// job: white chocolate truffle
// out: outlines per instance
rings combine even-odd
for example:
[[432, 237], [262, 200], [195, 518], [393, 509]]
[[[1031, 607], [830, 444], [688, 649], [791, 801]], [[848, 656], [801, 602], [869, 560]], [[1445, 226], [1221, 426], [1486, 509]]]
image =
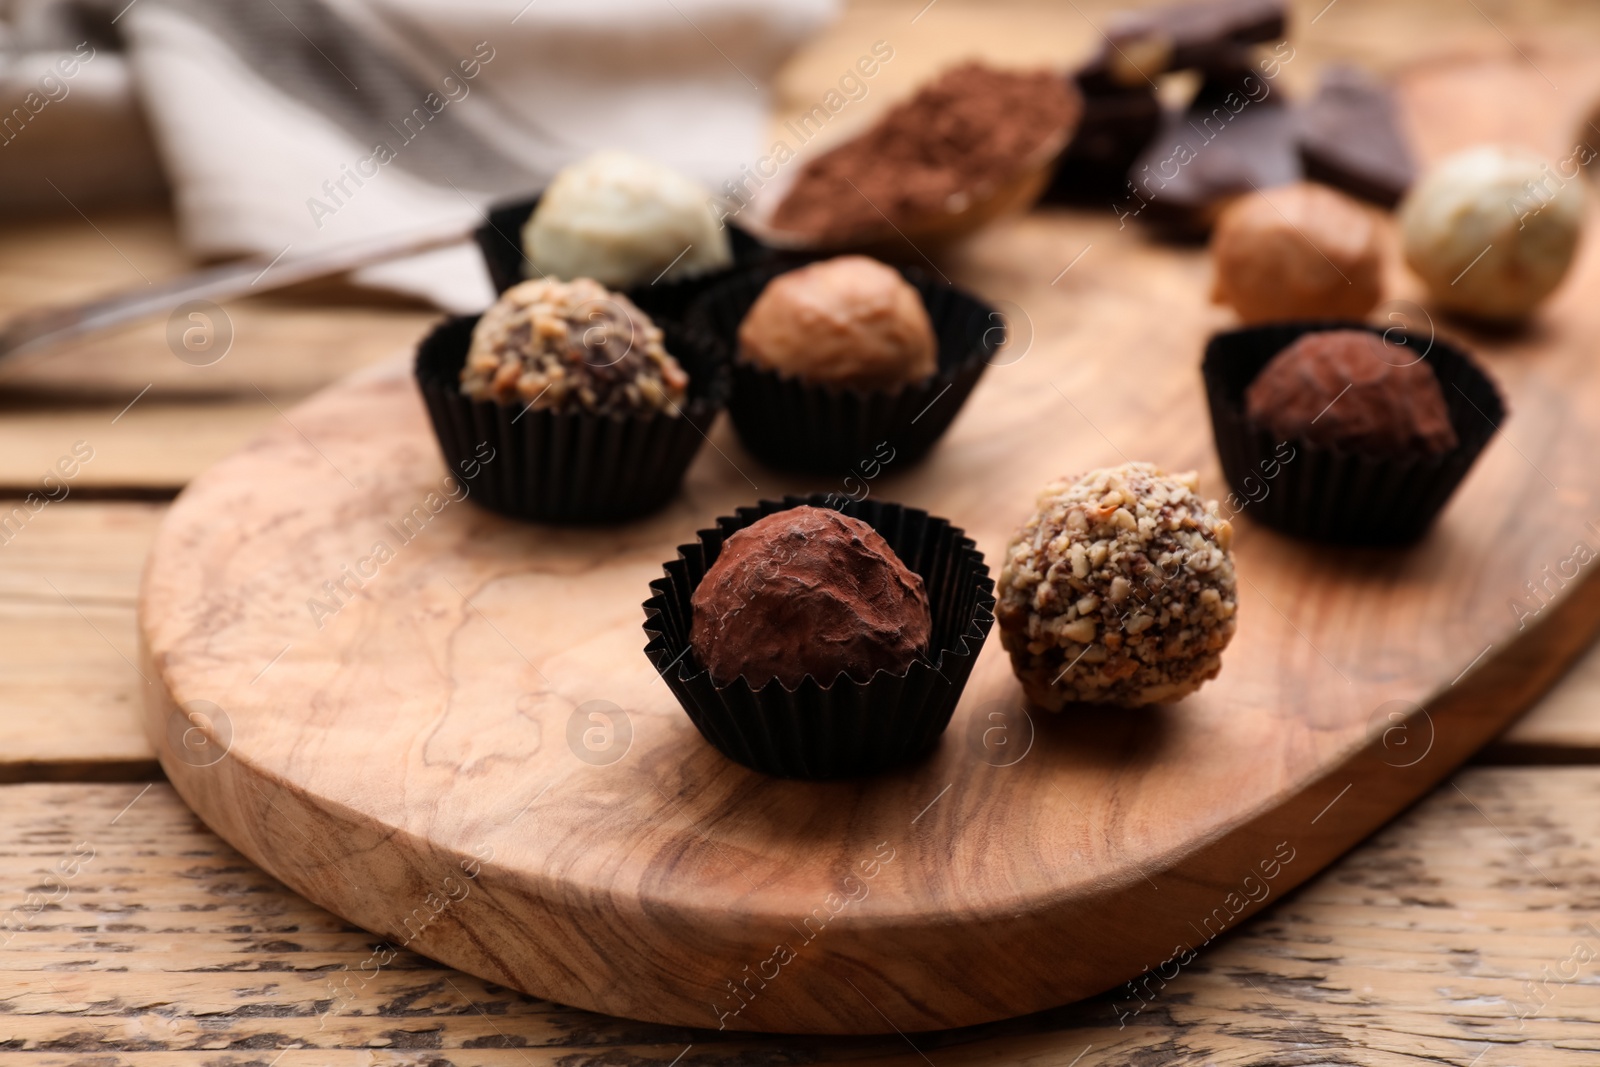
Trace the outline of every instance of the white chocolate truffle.
[[1076, 701], [1130, 707], [1180, 700], [1220, 672], [1222, 652], [1235, 633], [1237, 602], [1231, 523], [1217, 516], [1216, 503], [1197, 496], [1198, 476], [1193, 472], [1171, 475], [1150, 464], [1134, 462], [1056, 481], [1041, 491], [1037, 509], [1008, 545], [997, 589], [996, 618], [1014, 670], [1031, 702], [1055, 712]]
[[649, 160], [621, 151], [605, 149], [563, 169], [546, 189], [522, 233], [525, 255], [539, 273], [564, 280], [589, 277], [613, 289], [689, 277], [732, 264], [729, 236], [713, 212], [711, 193], [690, 178]]
[[1401, 234], [1406, 261], [1424, 280], [1434, 301], [1448, 309], [1481, 319], [1513, 321], [1525, 316], [1560, 283], [1573, 258], [1585, 208], [1581, 182], [1560, 177], [1540, 156], [1518, 148], [1488, 145], [1463, 151], [1438, 164], [1415, 185], [1400, 207]]

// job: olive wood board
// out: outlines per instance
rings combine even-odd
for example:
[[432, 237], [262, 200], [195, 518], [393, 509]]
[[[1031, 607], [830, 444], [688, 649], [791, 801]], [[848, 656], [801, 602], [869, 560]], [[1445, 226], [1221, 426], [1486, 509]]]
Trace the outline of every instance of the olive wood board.
[[[981, 234], [943, 268], [1002, 306], [1015, 331], [944, 440], [920, 466], [841, 471], [837, 480], [778, 476], [743, 453], [724, 418], [672, 504], [649, 519], [607, 529], [556, 529], [504, 520], [452, 495], [405, 360], [356, 374], [297, 407], [249, 446], [196, 479], [171, 508], [148, 561], [140, 608], [148, 730], [176, 790], [222, 837], [308, 899], [390, 940], [487, 979], [588, 1010], [695, 1027], [826, 1033], [913, 1032], [1021, 1015], [1110, 988], [1150, 968], [1181, 968], [1202, 945], [1311, 875], [1420, 796], [1546, 690], [1600, 627], [1589, 552], [1600, 548], [1600, 375], [1590, 342], [1600, 324], [1600, 242], [1586, 241], [1567, 283], [1526, 332], [1488, 337], [1438, 322], [1477, 354], [1505, 391], [1511, 415], [1425, 541], [1407, 550], [1338, 550], [1287, 540], [1238, 515], [1239, 628], [1218, 679], [1176, 706], [1055, 716], [1025, 708], [996, 635], [989, 639], [942, 745], [921, 765], [859, 782], [814, 783], [767, 778], [731, 763], [702, 741], [644, 656], [641, 603], [677, 545], [737, 506], [798, 491], [864, 492], [926, 509], [967, 528], [997, 573], [1005, 543], [1050, 477], [1133, 458], [1200, 472], [1204, 496], [1223, 497], [1197, 365], [1205, 338], [1229, 318], [1208, 304], [1204, 253], [1155, 245], [1106, 216], [1042, 211]], [[1417, 75], [1406, 98], [1442, 123], [1470, 123], [1447, 90], [1478, 75], [1445, 65]], [[1435, 130], [1425, 151], [1456, 147]]]

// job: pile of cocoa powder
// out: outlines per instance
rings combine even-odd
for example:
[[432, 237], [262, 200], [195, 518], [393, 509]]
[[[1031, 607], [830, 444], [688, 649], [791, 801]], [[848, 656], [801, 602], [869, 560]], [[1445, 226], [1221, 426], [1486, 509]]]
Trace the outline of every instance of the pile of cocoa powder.
[[1015, 174], [1019, 165], [1051, 138], [1074, 126], [1081, 112], [1082, 100], [1060, 75], [1046, 71], [1015, 73], [971, 63], [951, 69], [894, 108], [861, 136], [809, 162], [773, 215], [772, 225], [820, 241], [841, 244], [883, 231], [886, 219], [896, 227], [948, 207], [961, 193], [982, 197]]

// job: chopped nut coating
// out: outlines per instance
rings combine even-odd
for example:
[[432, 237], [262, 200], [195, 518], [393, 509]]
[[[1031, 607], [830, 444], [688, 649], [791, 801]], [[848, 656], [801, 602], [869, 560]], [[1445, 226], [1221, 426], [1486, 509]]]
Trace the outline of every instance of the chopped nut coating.
[[1196, 495], [1197, 474], [1169, 475], [1149, 463], [1131, 463], [1049, 483], [1040, 494], [1037, 512], [1022, 526], [1008, 547], [999, 582], [997, 613], [1003, 643], [1029, 699], [1055, 712], [1074, 702], [1135, 706], [1177, 701], [1219, 673], [1223, 651], [1236, 629], [1236, 580], [1231, 556], [1232, 526]]

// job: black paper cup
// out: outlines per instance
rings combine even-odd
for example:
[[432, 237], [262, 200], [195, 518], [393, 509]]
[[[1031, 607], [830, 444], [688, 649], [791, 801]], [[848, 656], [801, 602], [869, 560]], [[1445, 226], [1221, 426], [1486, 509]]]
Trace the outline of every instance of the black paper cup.
[[478, 504], [509, 517], [553, 523], [593, 523], [628, 519], [654, 511], [671, 499], [725, 402], [729, 384], [718, 346], [671, 322], [661, 323], [665, 346], [689, 375], [688, 395], [678, 414], [602, 415], [581, 411], [532, 410], [521, 404], [472, 399], [460, 392], [460, 375], [479, 316], [458, 316], [443, 321], [419, 344], [414, 371], [447, 465]]
[[665, 577], [651, 583], [653, 595], [645, 604], [646, 654], [701, 733], [722, 754], [751, 769], [780, 777], [830, 779], [867, 775], [908, 763], [930, 752], [947, 726], [994, 619], [994, 583], [981, 553], [962, 530], [923, 511], [875, 501], [848, 501], [837, 509], [872, 526], [925, 584], [932, 616], [930, 657], [895, 675], [882, 670], [863, 683], [841, 676], [825, 684], [808, 674], [793, 691], [774, 679], [756, 690], [742, 677], [720, 688], [690, 650], [691, 596], [731, 535], [768, 515], [800, 505], [832, 506], [824, 494], [762, 502], [717, 520], [717, 528], [699, 531], [697, 542], [680, 546], [678, 558], [664, 564]]
[[744, 446], [765, 464], [783, 470], [836, 475], [849, 472], [866, 459], [881, 458], [881, 446], [888, 444], [897, 465], [914, 462], [925, 455], [949, 427], [1006, 336], [1007, 328], [996, 309], [964, 291], [906, 268], [901, 273], [920, 293], [938, 341], [938, 371], [927, 379], [893, 388], [867, 389], [817, 384], [738, 361], [738, 326], [769, 281], [785, 270], [780, 265], [747, 270], [709, 290], [689, 312], [689, 323], [722, 345], [733, 377], [729, 411]]
[[[1223, 470], [1246, 516], [1289, 535], [1323, 542], [1358, 545], [1405, 545], [1421, 538], [1505, 418], [1507, 410], [1494, 383], [1464, 351], [1444, 341], [1400, 330], [1347, 321], [1298, 321], [1257, 326], [1218, 334], [1207, 345], [1203, 366], [1216, 444]], [[1245, 390], [1272, 357], [1306, 333], [1358, 328], [1384, 337], [1397, 363], [1417, 358], [1426, 360], [1438, 379], [1459, 444], [1444, 455], [1416, 455], [1388, 458], [1345, 451], [1300, 440], [1283, 441], [1245, 416]]]
[[[740, 269], [763, 263], [773, 253], [770, 248], [736, 224], [729, 222], [727, 226], [734, 265], [691, 277], [643, 284], [622, 289], [623, 293], [657, 322], [682, 320], [695, 300], [709, 288], [730, 277]], [[473, 232], [497, 294], [527, 280], [521, 232], [540, 201], [539, 195], [504, 202], [490, 209], [486, 222]]]

